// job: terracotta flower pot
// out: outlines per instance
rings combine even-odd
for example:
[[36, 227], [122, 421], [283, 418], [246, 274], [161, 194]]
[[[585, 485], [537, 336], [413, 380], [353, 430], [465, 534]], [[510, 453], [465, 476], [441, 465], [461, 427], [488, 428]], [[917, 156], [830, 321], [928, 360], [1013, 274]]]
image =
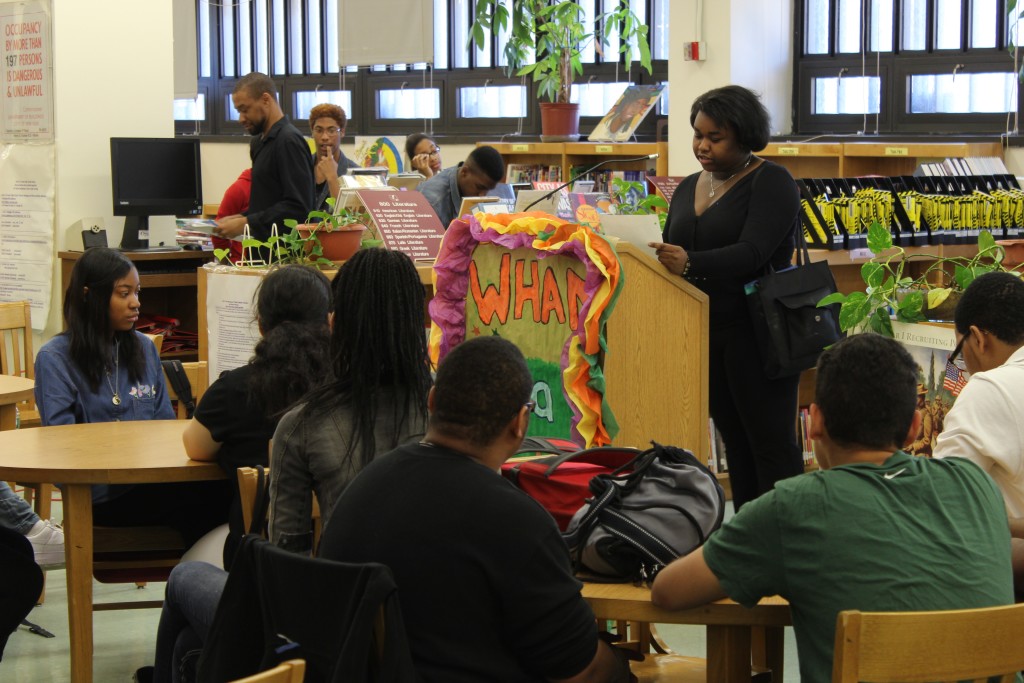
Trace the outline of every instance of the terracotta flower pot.
[[579, 140], [579, 103], [563, 103], [539, 102], [541, 114], [541, 139], [545, 142], [572, 142]]
[[1014, 240], [1002, 240], [996, 241], [996, 244], [1002, 246], [1005, 251], [1005, 256], [1002, 262], [1003, 267], [1014, 267], [1024, 262], [1024, 240], [1020, 239]]
[[[366, 226], [359, 224], [348, 225], [328, 232], [316, 225], [297, 225], [297, 229], [303, 238], [308, 238], [312, 232], [316, 233], [323, 250], [323, 257], [332, 261], [343, 261], [349, 259], [359, 250], [363, 234], [367, 230]], [[312, 245], [307, 245], [308, 249], [312, 249]]]

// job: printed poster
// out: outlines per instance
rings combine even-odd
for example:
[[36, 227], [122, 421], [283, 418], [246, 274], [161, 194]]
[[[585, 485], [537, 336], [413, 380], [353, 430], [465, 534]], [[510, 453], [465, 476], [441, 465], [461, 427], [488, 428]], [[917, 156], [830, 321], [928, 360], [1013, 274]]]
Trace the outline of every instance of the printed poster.
[[54, 166], [54, 148], [52, 144], [35, 145], [10, 144], [0, 147], [0, 301], [30, 301], [33, 328], [42, 331], [48, 320], [53, 280], [53, 226], [55, 193]]
[[50, 31], [50, 18], [47, 5], [42, 2], [0, 2], [0, 77], [0, 117], [2, 124], [0, 139], [6, 142], [21, 141], [52, 142], [54, 137], [52, 83], [52, 49]]
[[952, 324], [910, 324], [893, 321], [894, 336], [911, 354], [918, 366], [918, 408], [922, 413], [922, 425], [916, 439], [906, 450], [912, 454], [930, 457], [938, 435], [942, 430], [944, 419], [966, 382], [968, 376], [948, 361], [948, 357], [955, 347], [955, 333]]

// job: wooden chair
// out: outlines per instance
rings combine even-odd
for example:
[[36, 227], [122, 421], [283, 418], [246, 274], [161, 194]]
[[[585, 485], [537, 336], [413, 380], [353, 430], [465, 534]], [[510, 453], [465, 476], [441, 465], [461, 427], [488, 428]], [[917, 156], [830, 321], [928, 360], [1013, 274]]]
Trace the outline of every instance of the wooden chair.
[[937, 681], [987, 681], [991, 677], [1004, 683], [1015, 680], [1016, 673], [1024, 668], [1024, 603], [1010, 606], [962, 610], [919, 612], [877, 612], [841, 611], [837, 618], [832, 683], [851, 683], [861, 681], [882, 681], [891, 683]]
[[[196, 362], [183, 362], [182, 366], [190, 385], [193, 398], [196, 405], [209, 386], [208, 375], [208, 366], [206, 360]], [[186, 407], [178, 398], [170, 381], [165, 372], [165, 381], [171, 400], [177, 402], [176, 413], [178, 419], [187, 419]]]
[[[30, 303], [26, 301], [0, 303], [0, 373], [34, 379], [34, 361]], [[50, 519], [53, 488], [52, 484], [25, 484], [24, 488], [26, 501], [34, 504], [34, 509], [41, 519]], [[39, 414], [34, 399], [30, 399], [18, 406], [21, 428], [40, 426]], [[16, 483], [10, 482], [13, 489]]]
[[[253, 515], [257, 495], [258, 475], [258, 468], [251, 467], [237, 468], [237, 475], [239, 491], [239, 496], [242, 512], [244, 528], [248, 531], [251, 527]], [[313, 548], [318, 546], [322, 525], [321, 514], [317, 499], [314, 493], [312, 511], [313, 537]], [[270, 471], [269, 467], [264, 469], [265, 481], [269, 483]]]
[[305, 672], [305, 661], [300, 659], [286, 661], [270, 670], [240, 679], [236, 679], [233, 683], [303, 683]]

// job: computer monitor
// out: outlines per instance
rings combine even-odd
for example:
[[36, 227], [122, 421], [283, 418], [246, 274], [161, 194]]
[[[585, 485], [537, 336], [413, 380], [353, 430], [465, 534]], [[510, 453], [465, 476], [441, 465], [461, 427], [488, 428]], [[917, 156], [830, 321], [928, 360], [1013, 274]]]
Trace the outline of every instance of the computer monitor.
[[203, 206], [199, 139], [195, 138], [110, 138], [113, 215], [126, 217], [120, 248], [124, 250], [139, 250], [149, 248], [149, 215], [201, 215]]

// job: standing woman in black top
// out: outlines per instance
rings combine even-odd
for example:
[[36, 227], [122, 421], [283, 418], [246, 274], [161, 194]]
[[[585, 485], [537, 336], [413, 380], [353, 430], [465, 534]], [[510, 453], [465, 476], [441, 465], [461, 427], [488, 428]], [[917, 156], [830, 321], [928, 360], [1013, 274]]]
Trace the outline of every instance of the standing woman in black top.
[[684, 179], [672, 197], [663, 243], [653, 243], [661, 263], [709, 295], [709, 411], [724, 440], [735, 510], [773, 487], [776, 481], [803, 472], [802, 454], [796, 440], [798, 374], [778, 379], [766, 378], [744, 295], [744, 285], [763, 274], [769, 266], [776, 269], [788, 267], [799, 230], [799, 194], [795, 182], [784, 168], [754, 155], [768, 144], [771, 119], [757, 96], [743, 87], [732, 85], [712, 90], [694, 100], [689, 118], [694, 132], [692, 149], [703, 170]]

